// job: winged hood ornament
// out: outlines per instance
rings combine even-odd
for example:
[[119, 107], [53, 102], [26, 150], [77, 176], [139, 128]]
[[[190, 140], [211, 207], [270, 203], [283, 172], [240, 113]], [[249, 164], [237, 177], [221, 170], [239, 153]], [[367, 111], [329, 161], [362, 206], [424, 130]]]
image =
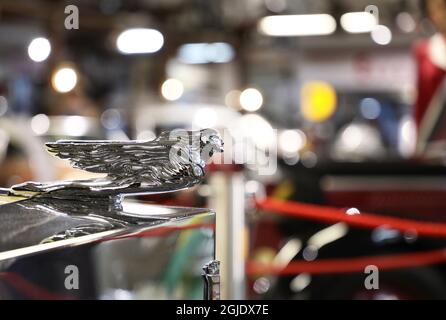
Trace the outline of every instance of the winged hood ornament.
[[121, 195], [148, 194], [169, 192], [191, 187], [201, 182], [204, 178], [206, 163], [215, 152], [223, 152], [223, 142], [216, 130], [210, 129], [204, 129], [197, 131], [174, 130], [162, 132], [156, 139], [149, 141], [114, 141], [92, 140], [60, 140], [56, 142], [45, 143], [49, 152], [58, 157], [69, 161], [73, 167], [95, 173], [106, 174], [103, 178], [46, 183], [32, 182], [27, 182], [13, 186], [9, 191], [10, 195], [26, 197], [45, 197], [63, 199], [97, 199], [120, 199]]

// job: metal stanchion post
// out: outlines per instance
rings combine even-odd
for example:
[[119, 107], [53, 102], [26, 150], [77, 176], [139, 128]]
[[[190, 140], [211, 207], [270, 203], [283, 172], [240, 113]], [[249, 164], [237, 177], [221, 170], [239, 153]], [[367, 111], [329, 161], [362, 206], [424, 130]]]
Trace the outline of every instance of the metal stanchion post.
[[245, 201], [244, 176], [242, 172], [214, 172], [210, 178], [210, 184], [212, 188], [212, 195], [210, 201], [210, 207], [216, 210], [216, 257], [221, 263], [221, 299], [245, 299], [245, 259], [244, 255], [245, 245]]

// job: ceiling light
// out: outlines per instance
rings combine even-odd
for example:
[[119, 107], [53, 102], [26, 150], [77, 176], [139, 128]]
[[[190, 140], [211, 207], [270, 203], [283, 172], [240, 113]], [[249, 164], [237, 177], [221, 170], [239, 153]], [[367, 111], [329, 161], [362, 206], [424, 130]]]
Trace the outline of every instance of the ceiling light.
[[45, 38], [41, 37], [37, 38], [36, 38], [31, 41], [28, 47], [28, 54], [31, 60], [35, 61], [36, 62], [41, 62], [47, 59], [50, 54], [51, 50], [51, 46], [49, 40]]
[[336, 29], [336, 21], [331, 15], [325, 14], [311, 14], [309, 15], [282, 15], [268, 16], [263, 18], [259, 21], [258, 28], [261, 33], [271, 36], [304, 36], [327, 35], [332, 34]]
[[340, 21], [342, 27], [346, 32], [353, 33], [365, 33], [370, 32], [374, 29], [378, 22], [376, 18], [373, 14], [366, 12], [350, 12], [342, 15]]
[[182, 62], [188, 64], [194, 64], [217, 63], [226, 63], [231, 61], [235, 57], [235, 52], [233, 48], [230, 44], [223, 42], [215, 42], [213, 43], [191, 43], [185, 44], [180, 47], [178, 51], [178, 59]]
[[124, 54], [142, 54], [153, 53], [159, 51], [162, 47], [164, 43], [164, 37], [158, 30], [146, 28], [136, 28], [132, 29], [128, 29], [122, 32], [118, 37], [116, 41], [116, 45], [119, 51]]

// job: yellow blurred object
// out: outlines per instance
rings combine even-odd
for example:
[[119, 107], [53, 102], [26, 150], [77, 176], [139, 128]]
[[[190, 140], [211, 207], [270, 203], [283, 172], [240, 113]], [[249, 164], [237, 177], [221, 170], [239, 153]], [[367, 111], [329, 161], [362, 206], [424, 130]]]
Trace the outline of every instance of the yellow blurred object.
[[272, 262], [277, 254], [277, 252], [274, 248], [268, 247], [260, 247], [255, 250], [252, 255], [253, 256], [252, 258], [254, 262], [266, 264], [272, 263]]
[[275, 188], [275, 189], [272, 195], [273, 198], [275, 199], [279, 199], [284, 200], [289, 199], [289, 197], [295, 192], [293, 184], [289, 181], [285, 181], [281, 183]]
[[301, 108], [302, 114], [306, 120], [314, 122], [322, 122], [331, 117], [336, 109], [337, 101], [337, 97], [335, 89], [329, 83], [316, 81], [314, 82], [307, 82], [302, 86], [301, 95]]

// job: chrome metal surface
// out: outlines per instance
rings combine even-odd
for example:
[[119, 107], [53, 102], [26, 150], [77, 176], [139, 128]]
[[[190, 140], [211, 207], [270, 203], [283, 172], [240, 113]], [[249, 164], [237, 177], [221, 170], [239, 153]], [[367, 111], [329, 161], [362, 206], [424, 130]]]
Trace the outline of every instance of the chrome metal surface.
[[221, 298], [224, 300], [240, 300], [245, 298], [245, 256], [244, 252], [245, 218], [245, 199], [244, 176], [242, 172], [225, 173], [221, 172], [216, 172], [210, 178], [210, 184], [213, 189], [213, 195], [210, 200], [210, 207], [214, 208], [218, 214], [216, 218], [216, 257], [221, 263], [220, 267], [221, 281]]
[[[62, 299], [81, 298], [95, 299], [148, 298], [154, 299], [163, 298], [202, 298], [203, 286], [200, 269], [204, 262], [215, 259], [215, 214], [209, 209], [156, 206], [125, 200], [124, 195], [168, 192], [190, 187], [203, 180], [206, 161], [216, 152], [222, 152], [223, 144], [216, 131], [208, 129], [194, 132], [184, 131], [164, 132], [154, 141], [61, 141], [47, 144], [50, 152], [63, 159], [69, 160], [74, 167], [97, 173], [106, 174], [104, 178], [87, 180], [46, 183], [27, 182], [8, 189], [0, 189], [0, 298]], [[82, 290], [74, 291], [65, 284], [67, 266], [72, 270], [79, 270]]]
[[168, 207], [143, 204], [131, 201], [124, 201], [120, 207], [99, 203], [89, 203], [69, 200], [34, 198], [2, 205], [0, 207], [0, 260], [22, 255], [38, 252], [63, 246], [92, 241], [105, 238], [140, 232], [154, 226], [161, 225], [176, 220], [184, 219], [201, 213], [213, 212], [207, 209]]
[[204, 291], [204, 300], [220, 300], [221, 296], [220, 279], [220, 262], [217, 260], [212, 260], [203, 267], [203, 272], [204, 270], [203, 277], [205, 282]]
[[87, 198], [103, 198], [115, 197], [114, 201], [119, 202], [120, 195], [156, 193], [168, 192], [191, 187], [201, 182], [204, 176], [206, 162], [214, 153], [223, 151], [223, 143], [217, 132], [212, 129], [204, 129], [199, 131], [192, 131], [176, 130], [162, 133], [159, 137], [151, 141], [101, 141], [63, 140], [46, 144], [49, 151], [59, 158], [69, 160], [73, 167], [96, 173], [107, 174], [104, 178], [85, 180], [67, 181], [51, 183], [27, 182], [13, 186], [10, 191], [11, 195], [29, 197], [44, 197], [81, 200]]
[[[215, 258], [215, 214], [207, 209], [156, 206], [128, 200], [122, 201], [122, 210], [98, 205], [93, 205], [86, 210], [81, 202], [79, 206], [72, 200], [56, 200], [52, 203], [40, 203], [39, 198], [20, 201], [0, 206], [0, 299], [203, 299], [203, 283], [201, 271], [203, 264]], [[70, 270], [75, 270], [79, 277], [75, 289], [65, 284], [71, 275]]]

